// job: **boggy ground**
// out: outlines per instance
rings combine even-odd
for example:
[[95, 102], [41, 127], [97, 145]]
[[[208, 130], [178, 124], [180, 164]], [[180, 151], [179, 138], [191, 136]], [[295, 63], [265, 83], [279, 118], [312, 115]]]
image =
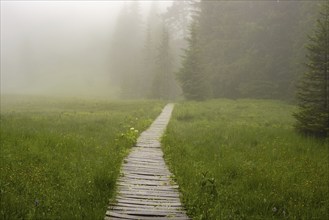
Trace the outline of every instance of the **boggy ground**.
[[296, 107], [278, 101], [264, 100], [226, 100], [222, 99], [203, 102], [185, 102], [176, 104], [172, 118], [162, 141], [165, 157], [180, 186], [188, 212], [195, 219], [286, 219], [329, 219], [328, 213], [329, 203], [329, 190], [328, 186], [329, 172], [328, 140], [320, 140], [296, 134], [293, 128], [294, 120], [292, 113]]
[[99, 101], [92, 100], [50, 98], [44, 97], [6, 96], [1, 98], [1, 111], [0, 188], [1, 205], [0, 219], [103, 219], [109, 200], [115, 198], [115, 185], [123, 158], [127, 155], [130, 148], [134, 143], [140, 132], [146, 129], [161, 111], [165, 103], [154, 101]]

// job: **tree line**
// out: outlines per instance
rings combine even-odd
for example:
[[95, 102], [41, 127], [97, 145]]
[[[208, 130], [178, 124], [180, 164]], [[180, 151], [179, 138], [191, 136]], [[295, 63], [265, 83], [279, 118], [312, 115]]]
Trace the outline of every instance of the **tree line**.
[[[193, 96], [197, 99], [216, 98], [257, 98], [292, 99], [294, 96], [296, 83], [301, 72], [306, 69], [302, 66], [305, 52], [304, 45], [307, 39], [307, 34], [313, 26], [318, 6], [315, 2], [284, 1], [200, 1], [197, 12], [190, 30], [189, 46], [185, 54], [184, 63], [179, 73], [179, 77], [185, 96], [191, 96], [191, 87], [196, 89]], [[194, 66], [198, 66], [200, 77], [187, 71], [190, 58], [194, 60]], [[199, 82], [192, 80], [191, 84], [186, 79], [191, 75], [204, 81]], [[195, 57], [191, 58], [192, 48], [199, 48], [193, 52]]]
[[[153, 2], [147, 18], [144, 22], [139, 11], [139, 5], [138, 1], [126, 4], [119, 15], [112, 45], [111, 64], [114, 79], [118, 84], [121, 97], [128, 98], [150, 98], [173, 99], [180, 97], [190, 100], [202, 100], [216, 98], [267, 98], [294, 101], [297, 93], [300, 110], [295, 115], [298, 122], [295, 126], [302, 132], [328, 134], [328, 42], [328, 19], [323, 1], [217, 1], [195, 0], [193, 1], [176, 1], [163, 13], [159, 13], [157, 3]], [[319, 9], [322, 14], [319, 19]], [[313, 32], [315, 36], [309, 37]]]

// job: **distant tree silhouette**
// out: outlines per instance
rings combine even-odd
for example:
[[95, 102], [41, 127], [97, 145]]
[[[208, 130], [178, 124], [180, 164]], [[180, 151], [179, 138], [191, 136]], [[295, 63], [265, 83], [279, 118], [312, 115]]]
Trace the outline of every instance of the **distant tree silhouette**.
[[139, 79], [142, 72], [141, 64], [142, 60], [140, 55], [142, 48], [143, 37], [141, 29], [142, 19], [140, 12], [139, 2], [135, 1], [124, 5], [118, 17], [116, 27], [114, 31], [113, 36], [110, 53], [110, 63], [113, 80], [118, 84], [120, 91], [120, 96], [123, 98], [140, 98], [139, 83]]
[[202, 70], [200, 59], [200, 48], [197, 29], [197, 23], [195, 20], [190, 27], [190, 36], [187, 40], [189, 45], [188, 44], [188, 49], [185, 50], [185, 54], [183, 60], [182, 67], [178, 73], [178, 79], [181, 85], [185, 98], [191, 100], [204, 100], [207, 96], [207, 91], [205, 75]]
[[163, 30], [161, 38], [160, 44], [157, 51], [156, 62], [155, 74], [152, 86], [152, 94], [153, 98], [163, 99], [168, 100], [175, 98], [175, 80], [173, 76], [173, 59], [171, 51], [170, 42], [170, 35], [166, 26], [163, 23]]

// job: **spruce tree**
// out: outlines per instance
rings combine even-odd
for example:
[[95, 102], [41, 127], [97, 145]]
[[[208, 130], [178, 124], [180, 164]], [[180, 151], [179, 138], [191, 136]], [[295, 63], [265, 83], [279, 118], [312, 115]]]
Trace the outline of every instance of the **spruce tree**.
[[185, 54], [183, 60], [182, 66], [178, 73], [178, 79], [181, 85], [182, 91], [183, 89], [183, 94], [186, 99], [193, 100], [202, 100], [206, 98], [208, 93], [207, 92], [206, 81], [204, 73], [202, 71], [199, 42], [197, 30], [197, 23], [195, 20], [190, 27], [190, 37], [187, 39], [188, 43], [188, 49], [185, 50]]
[[308, 61], [307, 65], [308, 71], [302, 76], [298, 90], [298, 99], [299, 111], [293, 115], [297, 118], [296, 129], [302, 133], [316, 136], [327, 137], [329, 136], [329, 2], [325, 2], [323, 6], [318, 18], [313, 35], [309, 36], [309, 44], [307, 45], [308, 57], [307, 55]]
[[140, 13], [139, 2], [137, 1], [124, 5], [119, 15], [115, 29], [112, 37], [112, 41], [110, 53], [110, 63], [113, 79], [118, 85], [120, 90], [120, 94], [122, 98], [140, 98], [139, 85], [139, 79], [142, 72], [141, 64], [142, 60], [140, 55], [142, 48], [143, 41], [141, 28], [142, 18]]
[[158, 8], [159, 8], [157, 1], [153, 1], [150, 8], [146, 23], [146, 27], [144, 37], [144, 46], [142, 52], [142, 62], [143, 74], [140, 78], [140, 88], [145, 98], [152, 98], [153, 86], [154, 79], [156, 70], [156, 59], [157, 47], [161, 38], [162, 31], [161, 26], [162, 25]]
[[155, 70], [156, 68], [155, 75], [153, 81], [152, 88], [153, 86], [152, 93], [152, 98], [162, 99], [167, 100], [174, 99], [175, 94], [174, 93], [174, 79], [172, 73], [173, 69], [172, 62], [172, 58], [170, 44], [170, 38], [169, 33], [167, 28], [163, 23], [163, 30], [160, 44], [158, 49], [155, 63], [156, 65]]

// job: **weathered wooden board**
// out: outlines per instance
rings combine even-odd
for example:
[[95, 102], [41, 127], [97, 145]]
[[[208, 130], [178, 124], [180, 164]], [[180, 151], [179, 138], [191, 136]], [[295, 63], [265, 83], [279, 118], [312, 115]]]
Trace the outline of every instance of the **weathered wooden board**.
[[169, 194], [168, 192], [146, 192], [134, 191], [136, 192], [130, 191], [123, 191], [122, 189], [121, 194], [123, 195], [132, 197], [133, 196], [142, 196], [144, 198], [159, 198], [174, 199], [178, 199], [179, 201], [179, 196], [178, 198], [177, 193], [173, 193]]
[[121, 203], [128, 204], [132, 204], [148, 206], [148, 205], [159, 206], [171, 206], [175, 207], [177, 206], [181, 207], [181, 203], [179, 202], [175, 203], [173, 202], [169, 202], [153, 200], [149, 200], [143, 199], [145, 200], [139, 199], [120, 199], [118, 197], [117, 202], [117, 204]]
[[168, 104], [163, 110], [156, 120], [152, 124], [149, 129], [143, 132], [138, 139], [136, 145], [124, 161], [122, 167], [120, 176], [117, 183], [118, 187], [118, 194], [116, 198], [116, 203], [111, 203], [104, 219], [109, 220], [127, 219], [136, 220], [162, 220], [166, 219], [185, 220], [189, 219], [180, 201], [178, 189], [178, 185], [174, 183], [170, 176], [172, 176], [167, 167], [163, 158], [163, 153], [161, 149], [161, 145], [159, 141], [170, 119], [171, 113], [173, 108], [173, 104]]
[[173, 189], [170, 187], [155, 187], [139, 186], [118, 186], [118, 189], [121, 190], [127, 190], [142, 191], [142, 190], [146, 192], [162, 192], [169, 193], [173, 192], [174, 193], [178, 193], [178, 191], [177, 189]]
[[139, 167], [129, 166], [131, 167], [126, 166], [128, 167], [123, 167], [122, 171], [124, 172], [125, 170], [140, 171], [146, 171], [160, 175], [164, 174], [165, 175], [170, 175], [170, 173], [168, 171], [164, 170], [155, 169], [153, 168]]
[[[155, 172], [147, 171], [143, 170], [129, 169], [125, 169], [124, 172], [126, 174], [144, 175], [147, 176], [162, 176], [163, 174]], [[170, 176], [170, 173], [165, 173], [169, 176]]]
[[118, 219], [123, 219], [140, 220], [166, 220], [170, 219], [177, 220], [187, 220], [190, 218], [183, 216], [168, 216], [164, 217], [160, 216], [150, 216], [144, 215], [146, 216], [136, 215], [138, 214], [134, 215], [122, 214], [117, 212], [109, 211], [106, 212], [106, 220], [107, 219], [113, 219], [111, 218], [107, 218], [108, 217], [115, 217]]
[[157, 209], [166, 210], [170, 208], [178, 209], [179, 210], [183, 209], [181, 205], [176, 205], [174, 206], [168, 203], [168, 205], [162, 205], [165, 203], [155, 204], [133, 204], [125, 202], [126, 203], [120, 202], [118, 202], [114, 204], [110, 204], [113, 205], [108, 208], [110, 209], [115, 206], [122, 207], [142, 208], [147, 209]]

